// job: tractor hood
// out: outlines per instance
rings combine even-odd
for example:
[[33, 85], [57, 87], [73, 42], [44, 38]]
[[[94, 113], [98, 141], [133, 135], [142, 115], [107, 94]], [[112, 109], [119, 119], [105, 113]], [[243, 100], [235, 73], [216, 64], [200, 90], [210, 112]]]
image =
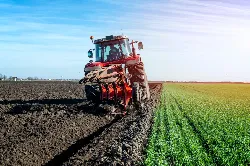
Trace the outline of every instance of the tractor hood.
[[85, 65], [85, 69], [87, 67], [97, 67], [95, 66], [103, 67], [105, 65], [103, 63], [99, 62], [90, 62], [92, 63], [88, 63]]

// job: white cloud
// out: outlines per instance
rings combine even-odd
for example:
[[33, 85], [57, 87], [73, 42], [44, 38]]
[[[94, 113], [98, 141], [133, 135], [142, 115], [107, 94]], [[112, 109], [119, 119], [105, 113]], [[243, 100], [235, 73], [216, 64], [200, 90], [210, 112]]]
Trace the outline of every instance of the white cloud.
[[131, 28], [127, 26], [127, 33], [133, 36], [144, 40], [145, 45], [145, 49], [142, 54], [145, 61], [147, 70], [150, 78], [172, 79], [183, 80], [204, 80], [217, 81], [225, 80], [229, 78], [238, 81], [247, 79], [250, 72], [250, 49], [249, 45], [250, 41], [250, 20], [248, 19], [250, 15], [249, 7], [230, 4], [232, 3], [218, 3], [209, 1], [182, 0], [178, 1], [169, 1], [157, 3], [146, 4], [139, 6], [139, 12], [135, 13], [129, 13], [124, 17], [132, 18], [132, 22], [141, 23], [141, 26]]

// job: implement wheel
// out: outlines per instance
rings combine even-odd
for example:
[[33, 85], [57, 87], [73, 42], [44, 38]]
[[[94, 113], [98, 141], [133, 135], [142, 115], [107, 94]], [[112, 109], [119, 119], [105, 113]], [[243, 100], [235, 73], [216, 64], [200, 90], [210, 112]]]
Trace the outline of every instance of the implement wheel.
[[87, 100], [91, 101], [98, 104], [100, 101], [100, 93], [101, 95], [100, 90], [100, 86], [98, 84], [95, 84], [91, 85], [85, 85], [85, 92]]

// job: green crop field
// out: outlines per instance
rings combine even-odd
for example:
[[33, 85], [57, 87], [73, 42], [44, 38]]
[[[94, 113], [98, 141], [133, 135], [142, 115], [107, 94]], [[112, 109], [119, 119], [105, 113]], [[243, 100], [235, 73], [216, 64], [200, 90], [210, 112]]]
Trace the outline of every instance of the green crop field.
[[146, 152], [147, 156], [144, 165], [234, 165], [250, 165], [250, 84], [196, 84], [182, 83], [176, 84], [172, 83], [164, 86], [160, 104], [155, 113], [154, 123], [147, 148]]

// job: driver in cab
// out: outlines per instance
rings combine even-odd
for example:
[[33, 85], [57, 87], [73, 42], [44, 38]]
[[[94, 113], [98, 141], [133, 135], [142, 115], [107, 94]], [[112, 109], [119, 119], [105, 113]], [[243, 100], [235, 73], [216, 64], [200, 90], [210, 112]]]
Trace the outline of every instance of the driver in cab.
[[119, 59], [119, 50], [115, 47], [113, 46], [115, 45], [111, 45], [110, 48], [108, 59], [108, 61], [117, 60]]

